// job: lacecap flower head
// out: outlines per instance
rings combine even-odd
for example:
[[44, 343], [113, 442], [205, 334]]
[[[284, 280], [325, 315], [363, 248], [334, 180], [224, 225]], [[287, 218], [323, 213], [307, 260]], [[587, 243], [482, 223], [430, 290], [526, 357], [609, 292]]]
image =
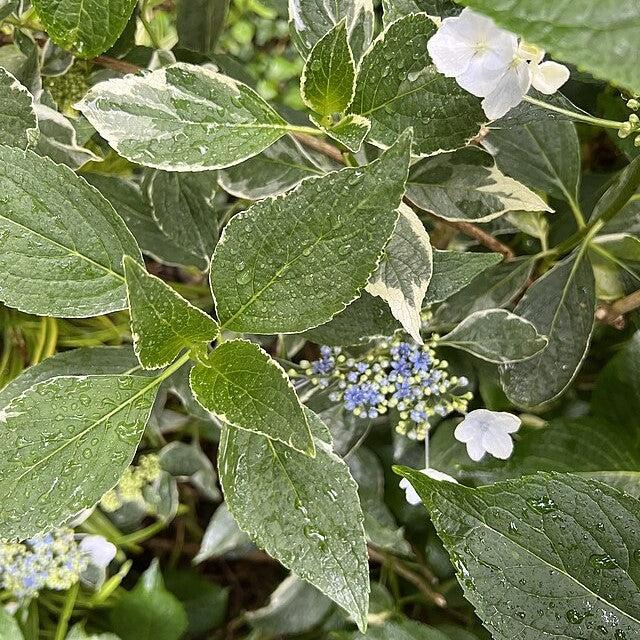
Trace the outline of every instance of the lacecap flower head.
[[460, 86], [474, 95], [484, 98], [482, 106], [489, 120], [499, 119], [524, 99], [531, 86], [548, 95], [555, 93], [569, 78], [568, 68], [554, 62], [543, 62], [545, 52], [537, 47], [519, 41], [516, 35], [498, 27], [491, 19], [466, 8], [458, 16], [444, 19], [438, 31], [428, 42], [428, 51], [437, 69], [446, 76], [455, 78]]

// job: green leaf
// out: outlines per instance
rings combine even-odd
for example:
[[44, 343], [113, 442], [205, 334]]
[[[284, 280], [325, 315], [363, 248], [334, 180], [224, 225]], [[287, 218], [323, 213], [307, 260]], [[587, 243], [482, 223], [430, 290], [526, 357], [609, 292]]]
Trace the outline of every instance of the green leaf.
[[444, 301], [465, 287], [475, 278], [491, 267], [502, 261], [502, 255], [495, 253], [482, 253], [447, 251], [434, 249], [433, 254], [433, 274], [424, 301], [425, 306], [434, 303]]
[[231, 166], [258, 154], [286, 133], [290, 127], [268, 104], [246, 85], [204, 67], [180, 63], [142, 76], [133, 76], [105, 81], [94, 86], [77, 107], [98, 131], [120, 155], [136, 163], [169, 171], [203, 171]]
[[600, 220], [606, 223], [622, 210], [636, 192], [640, 186], [640, 157], [638, 157], [618, 173], [607, 190], [596, 204], [590, 218], [590, 221]]
[[111, 489], [131, 462], [141, 438], [155, 398], [156, 381], [142, 376], [114, 375], [91, 375], [77, 377], [65, 376], [38, 383], [10, 402], [0, 413], [0, 476], [4, 480], [0, 486], [0, 537], [21, 540], [59, 526], [83, 509], [92, 507], [106, 491]]
[[110, 203], [132, 233], [136, 239], [142, 251], [160, 263], [175, 266], [195, 266], [202, 270], [207, 269], [208, 261], [194, 253], [192, 247], [188, 250], [184, 250], [179, 247], [162, 232], [153, 218], [152, 208], [145, 198], [139, 186], [116, 176], [86, 173], [84, 177], [92, 185], [97, 188]]
[[0, 609], [0, 640], [24, 640], [24, 637], [15, 618], [3, 609]]
[[225, 422], [238, 428], [254, 432], [280, 442], [307, 455], [314, 456], [314, 445], [308, 422], [291, 382], [280, 365], [258, 346], [245, 340], [233, 340], [220, 345], [205, 359], [195, 365], [190, 374], [191, 386], [197, 400], [209, 411]]
[[292, 40], [305, 59], [317, 42], [328, 32], [345, 19], [350, 45], [356, 61], [359, 61], [363, 53], [368, 47], [373, 37], [375, 24], [375, 14], [372, 0], [342, 0], [328, 3], [323, 0], [289, 0], [289, 23]]
[[506, 176], [495, 166], [495, 162], [491, 155], [476, 147], [468, 147], [446, 154], [442, 154], [422, 160], [412, 166], [407, 184], [407, 194], [411, 201], [421, 208], [445, 219], [456, 221], [487, 222], [512, 211], [551, 211], [545, 202], [521, 183]]
[[534, 189], [540, 189], [552, 196], [570, 202], [577, 202], [581, 168], [580, 146], [575, 126], [572, 122], [554, 121], [542, 121], [508, 129], [492, 130], [486, 138], [487, 145], [495, 151], [497, 165], [506, 174]]
[[364, 344], [375, 338], [390, 336], [400, 328], [400, 324], [392, 315], [388, 304], [380, 298], [371, 296], [365, 291], [358, 299], [353, 302], [343, 311], [335, 316], [327, 323], [307, 331], [302, 334], [305, 338], [318, 344], [333, 346], [346, 346]]
[[547, 346], [548, 342], [546, 337], [540, 335], [532, 323], [503, 309], [488, 309], [471, 314], [451, 331], [441, 339], [441, 344], [464, 350], [484, 360], [495, 363], [503, 364], [528, 360]]
[[240, 530], [232, 515], [229, 513], [226, 503], [222, 503], [215, 511], [204, 533], [199, 551], [193, 560], [194, 564], [199, 564], [209, 559], [221, 557], [227, 553], [237, 549], [252, 546], [250, 541], [246, 534]]
[[360, 66], [355, 96], [351, 108], [352, 112], [367, 117], [373, 124], [368, 140], [383, 148], [393, 143], [399, 134], [409, 127], [413, 128], [414, 138], [413, 155], [425, 156], [462, 147], [477, 134], [485, 118], [478, 99], [460, 88], [453, 78], [447, 78], [437, 72], [427, 52], [427, 42], [436, 31], [436, 27], [426, 14], [411, 14], [393, 23], [376, 40], [365, 56]]
[[346, 147], [352, 152], [357, 153], [360, 149], [371, 128], [371, 123], [368, 119], [358, 115], [352, 114], [348, 114], [336, 123], [328, 127], [324, 127], [320, 121], [312, 116], [310, 118], [315, 125], [324, 130], [327, 135]]
[[589, 0], [577, 3], [573, 0], [559, 0], [551, 4], [542, 5], [538, 0], [461, 0], [461, 3], [473, 8], [493, 18], [499, 25], [548, 50], [555, 58], [571, 63], [601, 79], [607, 80], [633, 92], [640, 92], [640, 69], [637, 64], [637, 42], [640, 37], [640, 7], [635, 0], [616, 0], [612, 2]]
[[112, 46], [125, 28], [136, 4], [136, 0], [102, 0], [98, 1], [76, 0], [34, 0], [33, 4], [47, 32], [53, 41], [63, 48], [72, 50], [76, 55], [85, 58], [92, 58], [104, 52]]
[[382, 0], [383, 12], [383, 18], [385, 26], [398, 19], [407, 15], [407, 14], [424, 12], [432, 16], [437, 16], [442, 18], [456, 16], [461, 12], [462, 8], [452, 0]]
[[229, 6], [229, 0], [182, 0], [178, 2], [177, 18], [178, 46], [206, 55], [214, 54], [216, 43], [223, 29]]
[[129, 374], [139, 371], [140, 367], [132, 347], [116, 347], [100, 346], [98, 347], [86, 347], [58, 353], [34, 366], [29, 367], [0, 390], [0, 408], [4, 407], [17, 397], [38, 383], [43, 382], [55, 377], [70, 376], [116, 374]]
[[260, 200], [270, 196], [278, 195], [290, 189], [306, 178], [322, 175], [326, 172], [317, 166], [312, 155], [294, 139], [289, 136], [284, 136], [260, 154], [238, 165], [221, 170], [218, 179], [220, 186], [227, 192], [239, 198], [250, 200]]
[[388, 303], [394, 317], [400, 321], [404, 328], [418, 343], [423, 343], [420, 334], [422, 305], [432, 274], [432, 251], [429, 236], [418, 216], [407, 205], [401, 204], [399, 218], [393, 233], [386, 247], [378, 268], [371, 278], [366, 288], [370, 294], [380, 297]]
[[188, 251], [198, 256], [199, 262], [208, 263], [218, 240], [218, 221], [213, 202], [216, 188], [216, 175], [212, 172], [188, 173], [153, 171], [145, 182], [148, 198], [152, 206], [153, 217], [161, 231], [176, 245], [183, 251]]
[[410, 480], [430, 512], [432, 521], [453, 560], [464, 593], [495, 640], [528, 640], [578, 638], [595, 638], [602, 635], [602, 628], [610, 638], [632, 638], [640, 634], [640, 609], [637, 598], [640, 558], [640, 502], [606, 485], [569, 475], [543, 474], [472, 490], [452, 483], [435, 481], [414, 470], [402, 468], [398, 471]]
[[188, 619], [184, 608], [177, 598], [166, 589], [158, 568], [158, 561], [154, 560], [153, 564], [142, 576], [134, 589], [121, 595], [116, 604], [111, 610], [109, 616], [111, 629], [123, 640], [140, 640], [144, 638], [154, 638], [154, 640], [179, 640], [183, 637], [188, 625]]
[[11, 74], [0, 66], [0, 145], [3, 145], [25, 149], [37, 140], [38, 126], [34, 109], [33, 99], [29, 91]]
[[18, 4], [18, 0], [0, 0], [0, 20], [2, 20], [8, 16], [16, 10]]
[[356, 72], [354, 59], [349, 46], [346, 19], [343, 19], [330, 31], [315, 44], [304, 66], [301, 81], [301, 92], [302, 98], [306, 105], [322, 116], [330, 116], [337, 113], [343, 113], [352, 101], [354, 93]]
[[131, 320], [132, 334], [135, 352], [144, 369], [159, 369], [171, 364], [183, 350], [212, 341], [218, 334], [218, 324], [209, 316], [182, 297], [162, 280], [146, 272], [144, 268], [126, 255], [124, 262], [124, 267]]
[[[228, 506], [240, 526], [256, 543], [301, 578], [309, 582], [351, 614], [361, 629], [365, 629], [368, 606], [369, 576], [362, 512], [359, 503], [356, 485], [343, 461], [330, 451], [327, 445], [318, 439], [315, 458], [311, 459], [264, 437], [225, 426], [221, 439], [219, 458], [220, 479]], [[311, 422], [320, 420], [308, 409], [307, 414]]]
[[624, 348], [611, 359], [600, 373], [593, 392], [591, 404], [593, 413], [615, 424], [623, 425], [634, 438], [636, 442], [636, 446], [640, 445], [640, 435], [637, 428], [638, 420], [640, 413], [640, 388], [637, 384], [640, 374], [640, 333], [636, 332], [631, 339], [625, 344]]
[[457, 293], [447, 298], [446, 302], [439, 307], [434, 316], [434, 324], [439, 325], [455, 324], [475, 312], [490, 309], [505, 307], [515, 299], [525, 288], [533, 272], [536, 261], [527, 256], [510, 261], [500, 263], [485, 270]]
[[424, 625], [412, 620], [407, 619], [403, 619], [398, 621], [392, 621], [388, 620], [379, 625], [371, 626], [365, 634], [355, 633], [348, 636], [349, 640], [364, 640], [368, 639], [375, 640], [449, 640], [448, 636], [435, 628]]
[[0, 147], [0, 299], [8, 305], [29, 313], [69, 318], [92, 316], [126, 308], [126, 296], [122, 266], [123, 254], [139, 257], [140, 253], [134, 238], [108, 202], [92, 187], [66, 167], [58, 165], [29, 151]]
[[232, 218], [225, 228], [212, 260], [211, 285], [219, 319], [223, 328], [239, 332], [262, 334], [297, 333], [326, 322], [356, 298], [375, 269], [395, 225], [408, 169], [411, 136], [405, 134], [375, 162], [363, 167], [349, 168], [318, 178], [307, 179], [288, 194], [260, 202]]
[[515, 309], [515, 313], [530, 321], [540, 333], [548, 337], [548, 346], [527, 362], [504, 365], [501, 369], [500, 376], [505, 393], [513, 403], [524, 406], [535, 406], [547, 402], [563, 393], [576, 375], [586, 355], [594, 324], [595, 302], [595, 286], [592, 268], [582, 251], [560, 262], [532, 285]]

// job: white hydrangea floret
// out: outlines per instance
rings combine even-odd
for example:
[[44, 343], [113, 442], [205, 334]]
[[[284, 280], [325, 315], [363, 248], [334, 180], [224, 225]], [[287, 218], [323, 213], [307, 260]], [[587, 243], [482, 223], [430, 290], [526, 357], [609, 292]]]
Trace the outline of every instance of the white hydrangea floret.
[[[421, 500], [418, 494], [413, 487], [408, 479], [404, 478], [399, 483], [400, 488], [404, 490], [407, 502], [412, 505], [416, 505], [421, 503]], [[430, 468], [419, 471], [423, 474], [432, 479], [439, 481], [446, 481], [458, 484], [454, 478], [440, 471]]]
[[492, 20], [467, 8], [457, 17], [446, 18], [436, 33], [428, 42], [428, 51], [437, 69], [446, 76], [455, 78], [460, 86], [474, 95], [484, 98], [482, 106], [488, 118], [494, 120], [500, 118], [522, 101], [532, 85], [539, 91], [548, 95], [555, 93], [569, 78], [568, 68], [554, 62], [543, 62], [544, 52], [537, 47], [520, 42], [515, 35], [496, 26]]
[[97, 535], [86, 535], [80, 542], [79, 547], [81, 552], [88, 557], [90, 564], [104, 570], [111, 562], [114, 558], [117, 552], [117, 548], [111, 543], [106, 540], [103, 536]]
[[485, 409], [478, 409], [470, 412], [460, 424], [455, 429], [454, 435], [457, 440], [466, 444], [467, 451], [470, 458], [475, 461], [479, 461], [488, 453], [497, 458], [505, 460], [509, 458], [513, 452], [514, 446], [511, 434], [517, 432], [521, 424], [521, 420], [515, 415], [505, 412], [496, 412]]

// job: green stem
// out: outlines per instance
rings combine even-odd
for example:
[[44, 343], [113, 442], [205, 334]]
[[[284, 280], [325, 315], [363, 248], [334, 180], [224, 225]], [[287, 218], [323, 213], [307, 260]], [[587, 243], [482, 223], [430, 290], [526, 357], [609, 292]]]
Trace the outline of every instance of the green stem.
[[525, 96], [524, 100], [534, 105], [548, 110], [557, 113], [565, 115], [574, 120], [606, 128], [619, 129], [626, 123], [624, 122], [598, 118], [590, 115], [572, 111], [543, 101], [529, 96]]
[[324, 134], [321, 130], [311, 127], [291, 125], [292, 124], [288, 124], [283, 127], [288, 131], [294, 133], [301, 133], [313, 136], [321, 136]]
[[586, 225], [583, 214], [579, 205], [575, 198], [572, 197], [568, 197], [568, 202], [577, 225], [578, 229], [582, 229], [586, 227]]
[[121, 539], [122, 544], [126, 545], [133, 544], [139, 544], [148, 540], [153, 537], [158, 533], [164, 530], [169, 524], [163, 520], [159, 520], [154, 523], [142, 529], [127, 535], [124, 535]]
[[68, 590], [64, 605], [59, 618], [54, 640], [65, 640], [67, 633], [69, 621], [71, 617], [78, 594], [79, 590], [79, 583], [77, 583]]

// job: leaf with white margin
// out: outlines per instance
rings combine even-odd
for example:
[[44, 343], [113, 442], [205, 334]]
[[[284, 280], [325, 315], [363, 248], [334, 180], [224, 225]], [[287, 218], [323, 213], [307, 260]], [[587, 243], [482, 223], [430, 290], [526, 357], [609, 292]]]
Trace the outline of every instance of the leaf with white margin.
[[352, 101], [355, 89], [355, 82], [356, 72], [355, 63], [349, 46], [345, 18], [315, 44], [305, 64], [302, 75], [300, 89], [303, 102], [310, 108], [322, 116], [330, 116], [336, 113], [343, 113]]
[[[219, 455], [219, 474], [227, 505], [241, 529], [248, 533], [254, 542], [301, 578], [309, 582], [351, 614], [362, 631], [366, 628], [369, 588], [369, 576], [363, 517], [358, 497], [357, 486], [344, 462], [321, 440], [316, 440], [316, 457], [312, 459], [261, 436], [225, 426], [222, 433]], [[322, 422], [313, 412], [305, 409], [310, 422]]]
[[454, 79], [445, 77], [437, 71], [427, 52], [427, 42], [435, 34], [437, 27], [425, 13], [409, 15], [391, 24], [375, 41], [367, 52], [360, 65], [354, 99], [349, 111], [369, 118], [373, 124], [368, 141], [383, 148], [393, 143], [401, 132], [410, 127], [414, 133], [413, 155], [425, 156], [460, 148], [477, 135], [486, 118], [481, 108], [479, 99], [460, 88]]
[[387, 244], [378, 268], [371, 278], [366, 288], [370, 294], [381, 298], [387, 302], [394, 317], [400, 321], [404, 328], [416, 342], [423, 344], [420, 334], [422, 305], [432, 275], [433, 259], [429, 236], [421, 221], [412, 209], [402, 203], [399, 209], [400, 215], [392, 236]]
[[442, 154], [422, 160], [412, 166], [407, 186], [407, 195], [411, 201], [424, 210], [451, 221], [487, 222], [512, 211], [552, 211], [545, 201], [521, 183], [506, 176], [497, 168], [491, 155], [476, 147], [467, 147], [450, 153]]
[[223, 329], [254, 334], [298, 333], [327, 322], [356, 298], [376, 268], [395, 225], [408, 171], [411, 138], [409, 131], [401, 136], [396, 144], [369, 165], [351, 168], [303, 181], [293, 190], [281, 196], [264, 200], [232, 218], [225, 228], [212, 259], [210, 281], [219, 320]]
[[88, 149], [79, 145], [77, 141], [77, 133], [70, 121], [61, 113], [43, 104], [37, 103], [35, 108], [38, 124], [39, 134], [35, 150], [39, 155], [48, 157], [58, 164], [64, 164], [75, 170], [81, 167], [88, 162], [102, 162], [101, 158]]
[[85, 0], [33, 0], [33, 4], [44, 27], [54, 42], [63, 48], [72, 50], [80, 57], [91, 58], [101, 54], [112, 46], [125, 28], [136, 4], [136, 0], [102, 0], [89, 2]]
[[638, 638], [640, 633], [640, 501], [604, 484], [568, 474], [542, 473], [475, 489], [452, 483], [435, 481], [416, 470], [400, 467], [397, 472], [410, 480], [430, 514], [431, 520], [451, 557], [466, 598], [474, 605], [476, 612], [495, 640], [560, 640], [603, 637], [619, 640]]
[[205, 171], [235, 165], [261, 152], [292, 128], [256, 93], [246, 85], [208, 68], [179, 63], [142, 76], [132, 76], [104, 81], [94, 86], [76, 107], [119, 154], [133, 162], [168, 171]]
[[0, 478], [0, 537], [21, 540], [62, 525], [81, 510], [94, 506], [103, 494], [115, 485], [132, 460], [144, 431], [156, 395], [157, 381], [143, 376], [113, 375], [93, 375], [76, 377], [57, 377], [37, 384], [12, 400], [0, 413]]
[[285, 136], [276, 142], [260, 154], [237, 165], [220, 170], [218, 176], [218, 183], [226, 192], [239, 198], [250, 200], [260, 200], [270, 196], [278, 195], [290, 189], [306, 178], [322, 175], [326, 172], [315, 164], [313, 156], [291, 136]]
[[241, 339], [224, 342], [205, 358], [201, 358], [191, 371], [190, 382], [193, 393], [200, 404], [220, 420], [237, 428], [254, 432], [280, 442], [308, 456], [315, 455], [314, 443], [307, 419], [291, 382], [282, 367], [256, 344]]
[[10, 306], [29, 313], [69, 318], [95, 316], [126, 308], [126, 295], [122, 265], [122, 257], [127, 254], [141, 261], [140, 251], [133, 236], [107, 200], [95, 189], [65, 166], [59, 165], [30, 151], [0, 147], [0, 299]]
[[508, 398], [515, 404], [528, 407], [543, 404], [564, 392], [574, 378], [586, 355], [593, 330], [596, 299], [593, 269], [584, 256], [584, 246], [581, 250], [558, 263], [533, 284], [515, 308], [515, 313], [533, 323], [538, 331], [548, 337], [549, 345], [532, 359], [521, 363], [513, 363], [501, 366], [500, 377], [503, 388]]
[[38, 132], [34, 108], [33, 98], [29, 91], [11, 74], [0, 66], [0, 145], [3, 145], [25, 149], [33, 144], [37, 138]]
[[355, 60], [359, 61], [365, 51], [369, 46], [373, 38], [375, 23], [375, 14], [372, 0], [344, 0], [328, 2], [324, 0], [289, 0], [289, 24], [292, 41], [305, 59], [313, 47], [321, 38], [342, 20], [346, 18], [347, 29], [349, 36], [349, 43], [354, 55]]
[[383, 12], [383, 21], [385, 26], [406, 15], [412, 13], [424, 12], [432, 16], [443, 18], [459, 15], [463, 8], [452, 0], [382, 0]]
[[212, 341], [218, 333], [217, 323], [209, 316], [182, 297], [161, 279], [150, 274], [139, 264], [126, 255], [124, 261], [124, 269], [131, 320], [132, 335], [135, 352], [144, 369], [159, 369], [171, 364], [183, 350]]
[[323, 125], [318, 119], [311, 116], [310, 119], [315, 125], [325, 131], [327, 135], [340, 143], [354, 153], [358, 152], [371, 129], [371, 121], [362, 116], [354, 114], [348, 114], [336, 123], [328, 127]]
[[548, 343], [546, 337], [540, 335], [532, 323], [504, 309], [490, 309], [475, 312], [465, 319], [440, 340], [440, 344], [464, 350], [486, 361], [501, 364], [524, 361], [532, 357], [546, 347]]

